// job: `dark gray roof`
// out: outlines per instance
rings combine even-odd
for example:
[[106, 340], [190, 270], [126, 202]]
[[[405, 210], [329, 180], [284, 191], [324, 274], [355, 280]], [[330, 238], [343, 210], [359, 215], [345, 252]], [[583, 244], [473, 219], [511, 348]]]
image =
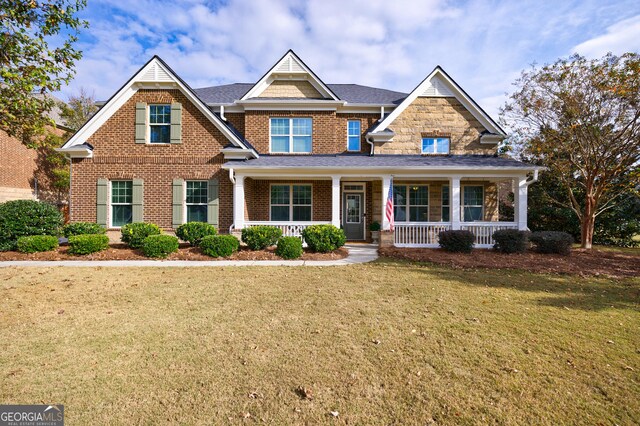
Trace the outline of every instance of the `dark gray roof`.
[[[342, 100], [354, 104], [392, 104], [397, 105], [408, 95], [405, 93], [354, 84], [328, 84], [327, 86]], [[239, 99], [253, 87], [254, 83], [236, 83], [232, 84], [193, 89], [199, 98], [206, 103], [215, 104], [230, 104]]]
[[535, 169], [539, 167], [509, 158], [481, 155], [376, 155], [372, 156], [352, 154], [342, 154], [338, 155], [262, 155], [258, 158], [245, 161], [226, 163], [227, 167], [234, 168], [357, 168], [395, 168], [418, 169], [455, 169], [459, 168], [478, 169], [486, 168], [491, 169], [501, 168], [510, 169]]

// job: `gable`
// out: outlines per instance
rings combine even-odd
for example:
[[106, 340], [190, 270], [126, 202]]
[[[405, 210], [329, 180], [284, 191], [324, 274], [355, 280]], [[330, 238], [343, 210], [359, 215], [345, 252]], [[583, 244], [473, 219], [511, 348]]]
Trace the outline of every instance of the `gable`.
[[323, 99], [324, 97], [312, 84], [304, 80], [275, 80], [257, 97], [262, 98], [299, 98], [314, 99]]

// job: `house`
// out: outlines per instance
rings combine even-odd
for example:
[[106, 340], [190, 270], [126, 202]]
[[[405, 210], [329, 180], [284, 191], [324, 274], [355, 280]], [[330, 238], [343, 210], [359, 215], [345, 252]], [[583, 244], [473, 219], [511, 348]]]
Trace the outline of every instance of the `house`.
[[[72, 221], [95, 221], [113, 230], [129, 222], [148, 221], [170, 230], [188, 221], [208, 221], [225, 233], [264, 223], [281, 227], [286, 235], [298, 235], [309, 224], [327, 223], [343, 228], [350, 241], [365, 241], [370, 239], [369, 225], [377, 220], [386, 231], [391, 228], [384, 211], [391, 184], [395, 211], [394, 243], [399, 246], [436, 246], [438, 231], [449, 229], [467, 229], [475, 233], [478, 246], [489, 246], [495, 229], [527, 229], [527, 188], [537, 175], [537, 167], [496, 155], [497, 144], [505, 137], [505, 131], [474, 102], [442, 68], [437, 67], [409, 94], [354, 84], [326, 84], [293, 51], [289, 51], [255, 83], [238, 83], [198, 89], [192, 89], [156, 55], [129, 79], [60, 150], [72, 158], [70, 215]], [[511, 181], [515, 189], [515, 221], [498, 222], [498, 183]]]

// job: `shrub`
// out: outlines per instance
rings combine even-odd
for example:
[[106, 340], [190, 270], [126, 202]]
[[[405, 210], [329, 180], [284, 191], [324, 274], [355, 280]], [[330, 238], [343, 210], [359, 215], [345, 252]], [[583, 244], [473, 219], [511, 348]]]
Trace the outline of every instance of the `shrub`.
[[311, 225], [303, 230], [302, 235], [309, 248], [313, 251], [324, 253], [333, 251], [345, 244], [346, 238], [344, 231], [332, 225]]
[[82, 235], [71, 235], [69, 238], [69, 254], [83, 255], [98, 252], [107, 249], [109, 244], [109, 239], [107, 235], [101, 234], [86, 234]]
[[181, 240], [189, 242], [193, 246], [198, 246], [203, 237], [212, 235], [216, 235], [216, 230], [214, 226], [210, 224], [202, 222], [190, 222], [179, 226], [176, 231], [176, 234]]
[[6, 251], [16, 249], [18, 238], [25, 236], [48, 235], [57, 236], [62, 224], [62, 216], [56, 207], [45, 203], [29, 200], [17, 200], [15, 201], [10, 201], [0, 204], [0, 251]]
[[556, 253], [564, 255], [570, 255], [571, 247], [574, 241], [573, 237], [569, 233], [558, 231], [539, 231], [531, 234], [530, 239], [534, 244], [537, 252], [542, 253]]
[[492, 236], [495, 242], [494, 247], [497, 250], [503, 253], [524, 253], [527, 249], [529, 233], [526, 231], [522, 231], [514, 229], [497, 230]]
[[303, 251], [302, 246], [302, 242], [300, 238], [291, 236], [285, 236], [280, 238], [277, 242], [277, 247], [275, 253], [280, 257], [284, 259], [296, 259], [302, 256]]
[[200, 247], [204, 254], [213, 257], [227, 257], [231, 255], [239, 249], [239, 242], [236, 237], [229, 235], [211, 235], [203, 237], [200, 243]]
[[106, 234], [106, 229], [100, 225], [90, 222], [76, 222], [74, 223], [70, 223], [64, 226], [62, 230], [64, 237], [68, 238], [72, 236], [94, 234]]
[[475, 239], [474, 234], [469, 231], [463, 230], [449, 230], [447, 231], [443, 231], [439, 233], [439, 245], [445, 250], [451, 252], [471, 253]]
[[145, 256], [153, 258], [166, 258], [169, 254], [177, 251], [179, 246], [179, 242], [177, 237], [170, 235], [163, 234], [163, 235], [156, 234], [146, 237], [143, 242], [142, 249]]
[[48, 235], [37, 235], [33, 236], [25, 236], [18, 238], [17, 243], [17, 247], [18, 251], [25, 253], [29, 253], [44, 252], [53, 250], [58, 247], [58, 238], [54, 236]]
[[148, 236], [154, 235], [158, 235], [162, 232], [156, 224], [139, 222], [137, 223], [131, 223], [124, 225], [121, 229], [121, 241], [133, 248], [142, 248], [144, 241]]
[[278, 239], [282, 236], [282, 230], [274, 226], [269, 226], [261, 225], [242, 229], [241, 240], [252, 250], [262, 250], [277, 243]]

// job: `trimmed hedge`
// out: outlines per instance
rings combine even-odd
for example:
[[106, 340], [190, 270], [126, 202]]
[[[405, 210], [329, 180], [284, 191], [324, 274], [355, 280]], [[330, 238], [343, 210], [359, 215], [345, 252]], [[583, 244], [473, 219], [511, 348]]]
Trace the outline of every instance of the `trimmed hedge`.
[[252, 250], [262, 250], [277, 243], [278, 239], [282, 236], [282, 230], [274, 226], [260, 225], [242, 229], [241, 240]]
[[160, 235], [161, 231], [159, 227], [152, 223], [136, 222], [138, 223], [131, 223], [124, 225], [121, 229], [121, 241], [125, 243], [132, 248], [142, 248], [144, 244], [144, 240], [149, 236], [154, 235]]
[[445, 231], [439, 232], [439, 245], [445, 250], [451, 252], [471, 253], [475, 240], [474, 234], [466, 230], [449, 230]]
[[58, 247], [58, 238], [54, 236], [48, 235], [36, 235], [34, 236], [25, 236], [18, 238], [17, 243], [17, 248], [19, 252], [26, 253], [31, 253], [51, 251]]
[[285, 236], [280, 238], [277, 242], [277, 247], [275, 253], [280, 257], [284, 259], [296, 259], [301, 257], [303, 253], [302, 242], [300, 238], [291, 236]]
[[231, 255], [239, 249], [239, 242], [236, 237], [229, 235], [212, 235], [206, 236], [200, 241], [200, 247], [203, 253], [212, 257], [227, 257]]
[[68, 238], [72, 236], [84, 235], [95, 234], [105, 234], [107, 229], [96, 223], [88, 222], [73, 222], [75, 223], [70, 223], [64, 226], [62, 230], [64, 237]]
[[46, 235], [57, 236], [63, 221], [62, 215], [55, 206], [48, 204], [31, 200], [16, 200], [6, 202], [0, 204], [0, 251], [7, 251], [16, 249], [18, 239], [23, 236], [29, 236]]
[[214, 226], [210, 224], [202, 222], [190, 222], [179, 226], [176, 230], [176, 234], [181, 240], [189, 242], [193, 246], [198, 246], [200, 242], [205, 236], [216, 235], [217, 232]]
[[302, 235], [304, 240], [312, 251], [317, 252], [324, 253], [333, 251], [342, 246], [346, 243], [346, 237], [344, 231], [332, 225], [326, 224], [324, 225], [313, 225], [309, 226], [302, 231]]
[[153, 258], [165, 258], [172, 253], [178, 251], [179, 243], [178, 238], [174, 236], [165, 234], [161, 235], [150, 235], [143, 240], [142, 250], [145, 256]]
[[503, 253], [523, 253], [527, 250], [529, 233], [530, 232], [513, 229], [507, 229], [503, 230], [499, 230], [493, 233], [493, 238], [495, 242], [494, 249]]
[[102, 234], [85, 234], [81, 235], [73, 235], [68, 238], [69, 246], [68, 252], [71, 254], [80, 255], [92, 254], [107, 249], [109, 245], [109, 236]]
[[534, 244], [536, 252], [543, 253], [556, 253], [564, 255], [570, 255], [571, 247], [574, 241], [573, 237], [569, 233], [558, 231], [539, 231], [531, 234], [529, 239]]

